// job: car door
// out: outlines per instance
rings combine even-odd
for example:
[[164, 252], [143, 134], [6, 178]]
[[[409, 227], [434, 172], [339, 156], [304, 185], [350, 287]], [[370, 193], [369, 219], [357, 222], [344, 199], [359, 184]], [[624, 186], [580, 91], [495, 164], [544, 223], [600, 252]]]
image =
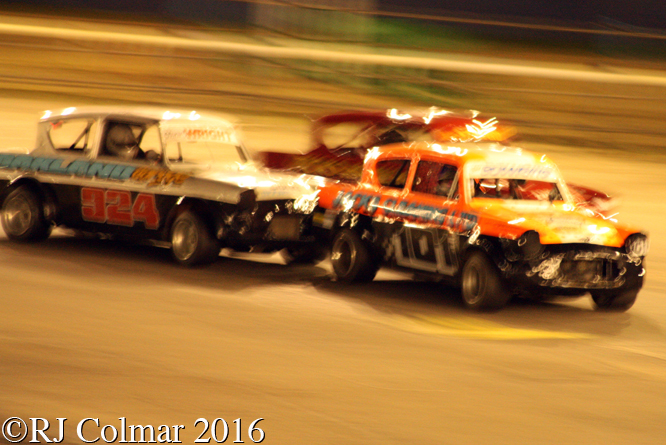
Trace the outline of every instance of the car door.
[[[113, 165], [124, 172], [122, 178], [93, 178], [81, 188], [80, 195], [81, 216], [86, 225], [98, 226], [105, 231], [116, 233], [130, 233], [140, 236], [155, 237], [156, 231], [162, 227], [170, 210], [175, 206], [180, 195], [171, 191], [174, 186], [178, 186], [189, 176], [169, 171], [161, 161], [162, 147], [159, 129], [156, 123], [130, 122], [108, 120], [105, 125], [95, 164], [110, 170]], [[118, 128], [122, 128], [124, 132], [113, 134]], [[115, 142], [113, 136], [119, 136]]]
[[[58, 158], [38, 173], [45, 176], [41, 181], [49, 182], [56, 196], [59, 222], [69, 227], [96, 232], [120, 233], [137, 231], [155, 233], [159, 228], [168, 205], [161, 203], [162, 199], [155, 193], [156, 187], [151, 188], [151, 179], [159, 176], [159, 170], [145, 155], [138, 145], [146, 134], [147, 123], [103, 121], [95, 118], [74, 116], [68, 119], [55, 120], [47, 123], [45, 138], [48, 152], [54, 152]], [[124, 157], [109, 151], [107, 141], [110, 129], [121, 123], [130, 131], [134, 141], [124, 140], [129, 145], [135, 142], [136, 154]], [[152, 142], [158, 150], [160, 142]]]
[[397, 264], [409, 268], [448, 275], [454, 275], [459, 267], [459, 241], [456, 227], [461, 213], [457, 195], [458, 168], [454, 165], [436, 161], [419, 160], [414, 175], [414, 179], [403, 200], [408, 204], [403, 206], [405, 224], [394, 240]]

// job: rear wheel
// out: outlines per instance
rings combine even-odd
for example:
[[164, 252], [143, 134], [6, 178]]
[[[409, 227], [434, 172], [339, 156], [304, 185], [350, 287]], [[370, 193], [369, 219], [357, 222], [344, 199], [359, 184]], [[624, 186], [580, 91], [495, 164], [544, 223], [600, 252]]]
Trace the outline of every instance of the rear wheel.
[[471, 253], [463, 267], [461, 289], [462, 298], [463, 302], [467, 308], [479, 311], [490, 310], [497, 310], [505, 306], [508, 302], [511, 295], [501, 277], [499, 271], [487, 255], [479, 251], [476, 251]]
[[611, 292], [608, 291], [604, 292], [597, 291], [591, 292], [592, 298], [595, 304], [595, 309], [602, 311], [611, 311], [622, 312], [627, 310], [632, 307], [636, 300], [639, 290], [637, 289], [630, 290], [626, 290]]
[[42, 201], [38, 195], [28, 187], [24, 186], [20, 186], [8, 194], [2, 205], [2, 213], [1, 220], [3, 229], [9, 239], [22, 242], [37, 241], [45, 239], [50, 235], [51, 230], [51, 226], [46, 220], [44, 216], [44, 210]]
[[171, 249], [172, 255], [176, 261], [183, 265], [190, 266], [213, 263], [218, 257], [220, 252], [220, 246], [218, 241], [214, 238], [206, 225], [200, 216], [190, 211], [186, 211], [178, 216], [174, 222], [171, 229]]
[[379, 263], [372, 254], [370, 247], [361, 237], [358, 233], [350, 229], [344, 229], [336, 234], [331, 251], [331, 261], [335, 275], [339, 280], [349, 282], [368, 282], [373, 280], [379, 268]]

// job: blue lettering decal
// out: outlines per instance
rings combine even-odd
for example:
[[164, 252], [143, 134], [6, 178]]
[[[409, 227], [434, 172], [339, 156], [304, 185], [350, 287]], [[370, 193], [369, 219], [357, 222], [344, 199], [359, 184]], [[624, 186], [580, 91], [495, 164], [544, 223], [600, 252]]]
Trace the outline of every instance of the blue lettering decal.
[[82, 176], [86, 176], [87, 172], [90, 165], [89, 162], [80, 160], [75, 160], [67, 166], [66, 172], [73, 175]]
[[109, 176], [110, 179], [120, 179], [123, 172], [124, 172], [125, 166], [119, 165], [115, 165], [114, 168]]
[[383, 201], [383, 204], [380, 199], [380, 204], [384, 211], [385, 216], [390, 218], [394, 217], [394, 209], [396, 201], [394, 199], [388, 198]]
[[31, 161], [30, 169], [36, 171], [46, 171], [49, 169], [50, 165], [54, 160], [53, 158], [34, 158], [32, 162]]
[[16, 156], [10, 165], [11, 168], [24, 169], [29, 169], [33, 159], [31, 156], [21, 155], [20, 156]]
[[0, 157], [0, 166], [5, 167], [6, 167], [10, 166], [12, 162], [15, 157], [14, 155], [6, 154], [1, 154]]
[[67, 173], [67, 170], [66, 166], [62, 166], [64, 160], [60, 159], [54, 159], [52, 163], [50, 164], [48, 169], [48, 173], [58, 173], [63, 174]]
[[122, 180], [126, 180], [131, 178], [132, 175], [137, 168], [138, 167], [130, 166], [125, 166], [125, 167], [122, 173], [120, 174], [118, 179]]
[[82, 160], [75, 160], [71, 162], [67, 162], [63, 159], [48, 157], [35, 157], [28, 155], [22, 155], [0, 154], [0, 167], [11, 168], [38, 172], [39, 171], [55, 174], [65, 174], [90, 177], [98, 177], [102, 179], [112, 178], [110, 179], [125, 180], [130, 179], [132, 175], [138, 168], [134, 166], [128, 166], [116, 164], [107, 164], [99, 162], [92, 163]]
[[369, 202], [371, 198], [372, 200], [372, 195], [361, 194], [355, 204], [354, 208], [357, 209], [365, 211], [366, 213], [370, 213], [368, 212]]
[[440, 207], [442, 208], [435, 209], [435, 215], [433, 218], [433, 220], [436, 224], [441, 226], [444, 225], [446, 216], [449, 210], [447, 207]]
[[339, 207], [340, 205], [340, 203], [345, 192], [339, 191], [332, 203], [332, 207], [335, 208]]
[[446, 216], [445, 225], [448, 227], [453, 227], [455, 222], [454, 219], [455, 221], [456, 210], [454, 209]]
[[422, 206], [422, 214], [425, 221], [434, 221], [436, 209], [434, 207], [425, 205], [427, 206]]
[[116, 166], [117, 165], [111, 164], [106, 164], [95, 162], [89, 168], [86, 175], [89, 177], [93, 177], [95, 176], [103, 179], [107, 179]]

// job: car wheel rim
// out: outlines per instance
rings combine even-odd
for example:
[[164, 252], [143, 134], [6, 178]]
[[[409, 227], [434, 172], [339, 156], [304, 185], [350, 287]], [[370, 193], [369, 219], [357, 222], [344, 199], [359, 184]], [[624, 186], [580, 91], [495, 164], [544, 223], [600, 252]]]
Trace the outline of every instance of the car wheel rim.
[[352, 268], [356, 257], [356, 251], [350, 243], [344, 240], [338, 240], [335, 246], [334, 252], [332, 256], [336, 269], [340, 274], [342, 276], [346, 276]]
[[34, 216], [29, 202], [21, 196], [17, 196], [8, 202], [5, 207], [3, 216], [6, 229], [13, 235], [22, 235], [30, 229], [32, 222]]
[[172, 248], [175, 256], [182, 261], [186, 261], [192, 257], [197, 249], [198, 241], [198, 234], [194, 222], [184, 220], [176, 223], [173, 230], [172, 241]]
[[465, 272], [462, 285], [463, 289], [463, 296], [467, 305], [476, 305], [481, 299], [481, 277], [477, 268], [475, 267], [469, 267]]

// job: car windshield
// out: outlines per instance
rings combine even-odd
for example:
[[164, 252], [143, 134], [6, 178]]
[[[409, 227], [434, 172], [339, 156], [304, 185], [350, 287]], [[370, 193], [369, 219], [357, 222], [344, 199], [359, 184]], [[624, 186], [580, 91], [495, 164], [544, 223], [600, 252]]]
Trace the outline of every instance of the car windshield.
[[553, 182], [527, 179], [495, 178], [477, 178], [470, 180], [472, 193], [472, 198], [488, 198], [509, 200], [550, 201], [563, 200], [562, 194], [557, 183]]

